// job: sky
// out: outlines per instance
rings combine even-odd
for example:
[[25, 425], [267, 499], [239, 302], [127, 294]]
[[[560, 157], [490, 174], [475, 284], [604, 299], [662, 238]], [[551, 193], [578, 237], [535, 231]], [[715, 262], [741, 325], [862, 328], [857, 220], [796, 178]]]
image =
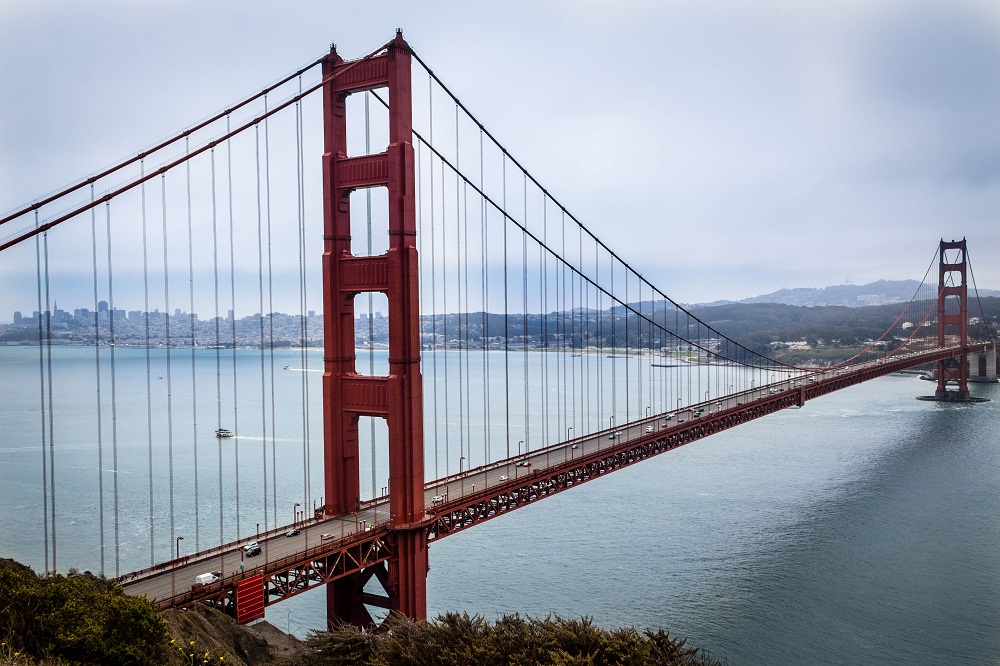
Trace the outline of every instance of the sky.
[[0, 6], [0, 211], [9, 211], [187, 127], [321, 56], [333, 42], [346, 59], [365, 55], [402, 28], [408, 42], [516, 158], [592, 231], [655, 285], [681, 303], [745, 298], [787, 287], [814, 287], [888, 279], [921, 279], [940, 240], [967, 237], [978, 286], [1000, 289], [1000, 6], [989, 1], [685, 2], [560, 0], [512, 2], [267, 2], [11, 0]]

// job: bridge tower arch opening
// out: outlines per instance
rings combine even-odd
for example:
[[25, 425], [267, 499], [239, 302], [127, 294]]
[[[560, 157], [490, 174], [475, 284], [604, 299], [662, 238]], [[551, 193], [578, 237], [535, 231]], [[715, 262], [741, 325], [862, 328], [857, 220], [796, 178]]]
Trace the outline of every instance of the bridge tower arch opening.
[[[325, 325], [323, 394], [325, 514], [334, 515], [356, 512], [361, 508], [358, 424], [360, 416], [385, 418], [388, 437], [390, 556], [387, 567], [378, 565], [327, 584], [328, 626], [347, 622], [361, 627], [373, 623], [365, 604], [383, 606], [417, 620], [426, 619], [427, 538], [425, 528], [422, 388], [420, 353], [414, 162], [412, 129], [411, 51], [400, 32], [383, 53], [354, 61], [344, 61], [333, 46], [323, 65], [324, 156], [323, 161], [324, 234], [323, 289]], [[355, 348], [355, 297], [364, 292], [382, 292], [388, 301], [388, 376], [366, 376], [358, 373]], [[389, 92], [389, 143], [385, 152], [348, 157], [346, 100], [350, 94], [382, 88]], [[351, 194], [366, 188], [385, 188], [387, 198], [388, 249], [381, 255], [354, 254], [351, 239]], [[383, 586], [387, 596], [365, 593], [365, 586], [373, 577]]]

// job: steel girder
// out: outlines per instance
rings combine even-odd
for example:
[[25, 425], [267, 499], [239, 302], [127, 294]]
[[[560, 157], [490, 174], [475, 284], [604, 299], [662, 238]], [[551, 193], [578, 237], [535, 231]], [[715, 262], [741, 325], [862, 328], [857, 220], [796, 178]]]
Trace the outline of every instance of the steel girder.
[[256, 575], [264, 575], [264, 602], [266, 606], [320, 585], [371, 569], [391, 558], [396, 551], [396, 535], [383, 527], [365, 533], [359, 538], [357, 534], [342, 541], [309, 549], [303, 553], [266, 563], [263, 567], [258, 567], [234, 574], [209, 585], [198, 587], [174, 596], [156, 600], [158, 607], [182, 609], [201, 603], [212, 606], [233, 616], [235, 610], [235, 590], [238, 582]]
[[427, 510], [432, 517], [426, 528], [429, 542], [439, 539], [595, 478], [719, 432], [790, 407], [801, 406], [808, 400], [879, 377], [944, 359], [957, 357], [986, 345], [978, 345], [966, 348], [952, 347], [915, 357], [863, 365], [827, 379], [811, 382], [806, 378], [794, 381], [794, 387], [740, 405], [622, 443], [598, 452], [544, 469], [535, 468], [530, 476], [515, 479], [454, 501], [437, 505]]

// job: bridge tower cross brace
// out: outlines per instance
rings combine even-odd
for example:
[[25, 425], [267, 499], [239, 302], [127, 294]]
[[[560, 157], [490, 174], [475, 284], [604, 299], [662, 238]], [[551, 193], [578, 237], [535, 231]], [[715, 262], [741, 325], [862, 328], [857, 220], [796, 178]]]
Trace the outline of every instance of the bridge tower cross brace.
[[[427, 539], [425, 530], [423, 424], [416, 234], [414, 155], [412, 137], [411, 50], [399, 32], [384, 52], [356, 61], [344, 61], [333, 46], [323, 65], [324, 145], [323, 170], [324, 226], [323, 282], [325, 344], [323, 388], [325, 507], [326, 515], [350, 514], [360, 508], [360, 474], [358, 454], [358, 422], [360, 416], [385, 417], [388, 431], [390, 551], [388, 569], [368, 570], [329, 583], [327, 591], [328, 625], [346, 622], [360, 626], [372, 624], [364, 602], [384, 605], [415, 620], [426, 620]], [[354, 298], [364, 292], [383, 292], [388, 298], [389, 342], [389, 373], [385, 378], [359, 375], [356, 368]], [[349, 157], [347, 149], [346, 100], [349, 94], [387, 87], [389, 95], [389, 145], [384, 153]], [[354, 256], [351, 245], [350, 196], [353, 191], [371, 187], [387, 187], [389, 243], [387, 253], [377, 256]], [[385, 587], [387, 598], [364, 593], [364, 584], [374, 576]]]
[[[947, 335], [958, 335], [961, 347], [966, 348], [968, 343], [967, 284], [967, 252], [966, 239], [959, 241], [940, 241], [939, 254], [939, 284], [937, 308], [938, 316], [938, 346], [945, 346]], [[938, 383], [934, 399], [968, 401], [970, 396], [968, 388], [968, 353], [966, 352], [958, 359], [939, 360], [937, 373]], [[946, 386], [951, 380], [958, 383], [958, 391], [946, 391]]]

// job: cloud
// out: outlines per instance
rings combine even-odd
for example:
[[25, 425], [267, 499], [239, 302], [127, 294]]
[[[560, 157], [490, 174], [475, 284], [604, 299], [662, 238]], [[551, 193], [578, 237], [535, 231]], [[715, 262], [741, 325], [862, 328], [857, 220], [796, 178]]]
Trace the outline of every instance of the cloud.
[[845, 280], [919, 278], [940, 237], [969, 237], [981, 286], [1000, 286], [1000, 272], [988, 258], [1000, 244], [994, 212], [1000, 208], [1000, 122], [995, 113], [1000, 96], [1000, 11], [990, 2], [850, 2], [825, 5], [764, 1], [747, 3], [574, 2], [424, 5], [390, 2], [355, 5], [304, 2], [281, 12], [268, 3], [40, 3], [5, 5], [0, 16], [0, 96], [9, 101], [0, 110], [0, 208], [6, 210], [114, 161], [231, 103], [322, 54], [333, 40], [346, 58], [362, 55], [404, 28], [409, 42], [520, 162], [602, 239], [665, 291], [681, 301], [740, 298], [792, 286], [823, 286]]

